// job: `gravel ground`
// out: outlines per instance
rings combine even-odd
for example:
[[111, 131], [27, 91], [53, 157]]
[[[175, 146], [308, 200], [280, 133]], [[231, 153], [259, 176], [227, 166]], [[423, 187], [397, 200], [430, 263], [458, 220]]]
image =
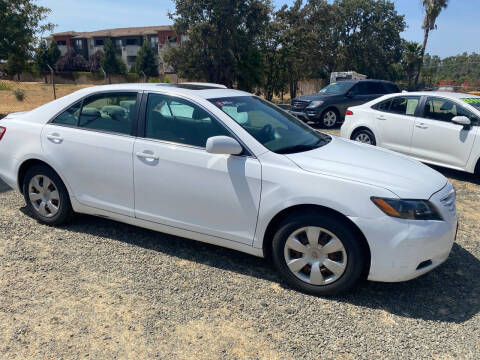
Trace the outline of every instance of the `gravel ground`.
[[89, 216], [77, 216], [72, 223], [61, 228], [53, 228], [39, 225], [26, 214], [23, 198], [0, 182], [0, 359], [112, 359], [168, 359], [172, 358], [211, 359], [276, 359], [391, 358], [480, 359], [480, 216], [480, 182], [469, 175], [443, 169], [439, 169], [453, 181], [458, 191], [458, 205], [461, 221], [457, 242], [448, 261], [433, 272], [410, 282], [395, 284], [364, 282], [350, 294], [330, 299], [308, 296], [287, 288], [267, 261], [237, 252]]

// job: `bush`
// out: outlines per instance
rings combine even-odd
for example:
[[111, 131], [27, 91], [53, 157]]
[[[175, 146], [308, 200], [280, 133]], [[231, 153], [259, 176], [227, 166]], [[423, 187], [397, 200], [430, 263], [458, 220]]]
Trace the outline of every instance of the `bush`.
[[170, 78], [167, 76], [165, 76], [163, 80], [163, 83], [170, 83]]
[[153, 78], [149, 78], [148, 81], [150, 83], [158, 83], [159, 81], [157, 77], [151, 77]]
[[13, 92], [15, 96], [18, 101], [23, 101], [25, 97], [25, 93], [24, 90], [20, 89], [17, 89], [13, 90]]
[[7, 91], [11, 90], [11, 89], [10, 85], [6, 82], [0, 82], [0, 91]]

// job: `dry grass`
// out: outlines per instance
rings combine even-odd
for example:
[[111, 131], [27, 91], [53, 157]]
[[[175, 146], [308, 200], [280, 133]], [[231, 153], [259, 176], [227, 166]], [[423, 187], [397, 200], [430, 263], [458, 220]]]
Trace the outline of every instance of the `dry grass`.
[[[2, 90], [0, 87], [0, 114], [6, 114], [14, 112], [31, 110], [48, 102], [53, 100], [53, 90], [51, 85], [37, 82], [24, 82], [2, 81], [6, 88], [11, 90]], [[56, 86], [57, 98], [67, 95], [78, 90], [93, 85], [78, 85], [60, 84]], [[24, 101], [18, 101], [15, 96], [13, 91], [17, 89], [22, 89], [25, 93], [25, 97]]]

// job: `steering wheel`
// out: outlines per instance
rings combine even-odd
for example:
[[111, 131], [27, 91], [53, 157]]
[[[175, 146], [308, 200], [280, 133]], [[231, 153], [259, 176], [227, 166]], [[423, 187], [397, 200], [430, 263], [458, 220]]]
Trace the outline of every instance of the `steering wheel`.
[[271, 140], [274, 139], [274, 130], [272, 125], [270, 124], [266, 124], [260, 131], [259, 136], [262, 141], [266, 142]]

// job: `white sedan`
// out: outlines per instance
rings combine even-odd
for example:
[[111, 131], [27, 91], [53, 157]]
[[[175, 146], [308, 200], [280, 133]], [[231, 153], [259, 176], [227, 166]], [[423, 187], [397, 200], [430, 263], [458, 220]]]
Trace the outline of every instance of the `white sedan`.
[[341, 129], [342, 137], [373, 145], [379, 146], [405, 154], [423, 162], [478, 174], [480, 173], [480, 97], [468, 94], [439, 92], [414, 92], [400, 94], [388, 95], [365, 104], [347, 109], [346, 120]]
[[271, 103], [248, 93], [199, 84], [168, 86], [149, 84], [129, 84], [87, 88], [25, 113], [12, 114], [0, 121], [0, 177], [23, 194], [30, 212], [41, 224], [58, 225], [65, 222], [75, 213], [91, 214], [159, 231], [227, 247], [261, 257], [271, 256], [280, 275], [295, 288], [318, 295], [330, 295], [348, 289], [363, 276], [371, 280], [390, 282], [409, 280], [430, 271], [447, 259], [455, 239], [457, 224], [454, 187], [441, 174], [418, 162], [392, 152], [319, 133]]

